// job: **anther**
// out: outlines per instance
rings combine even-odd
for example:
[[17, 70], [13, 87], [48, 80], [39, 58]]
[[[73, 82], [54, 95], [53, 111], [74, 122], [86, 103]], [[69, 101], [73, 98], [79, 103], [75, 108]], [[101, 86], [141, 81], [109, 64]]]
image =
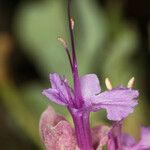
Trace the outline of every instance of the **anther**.
[[108, 90], [112, 90], [112, 85], [109, 79], [110, 78], [106, 78], [105, 80], [105, 84]]
[[70, 53], [69, 54], [69, 49], [68, 49], [66, 41], [61, 37], [58, 37], [58, 41], [60, 41], [63, 45], [65, 49], [68, 56], [71, 67], [71, 69], [73, 69], [73, 65]]
[[74, 25], [75, 23], [73, 18], [70, 19], [71, 25], [71, 29], [73, 30], [74, 29]]
[[58, 37], [58, 41], [60, 41], [63, 45], [66, 49], [67, 47], [66, 41], [62, 38], [62, 37]]
[[128, 81], [127, 88], [132, 88], [134, 84], [135, 80], [135, 78], [133, 77]]

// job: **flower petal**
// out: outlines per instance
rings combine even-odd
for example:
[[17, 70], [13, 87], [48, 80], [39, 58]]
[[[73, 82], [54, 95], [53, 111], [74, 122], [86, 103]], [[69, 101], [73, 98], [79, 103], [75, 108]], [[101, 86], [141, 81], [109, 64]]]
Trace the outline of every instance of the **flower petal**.
[[137, 101], [135, 99], [139, 96], [138, 91], [126, 88], [119, 87], [119, 88], [114, 89], [109, 91], [106, 91], [96, 96], [92, 97], [93, 108], [93, 111], [96, 111], [102, 108], [106, 109], [107, 113], [107, 118], [110, 120], [119, 121], [126, 117], [131, 113], [134, 111], [134, 107], [137, 105]]
[[69, 123], [61, 116], [57, 115], [54, 110], [50, 107], [48, 107], [43, 113], [41, 117], [39, 126], [40, 130], [40, 133], [45, 146], [47, 150], [59, 150], [57, 149], [73, 150], [77, 149], [77, 145], [75, 136], [74, 131], [71, 127]]
[[150, 127], [142, 127], [141, 132], [141, 139], [133, 148], [133, 150], [150, 150]]
[[88, 74], [86, 75], [85, 75], [80, 78], [81, 90], [83, 98], [86, 100], [88, 99], [88, 101], [91, 97], [92, 96], [93, 96], [100, 93], [100, 91], [101, 91], [99, 82], [98, 77], [94, 74]]
[[121, 138], [122, 142], [122, 145], [125, 147], [130, 147], [134, 145], [135, 143], [135, 139], [131, 136], [127, 134], [123, 133]]
[[71, 103], [72, 97], [71, 90], [69, 86], [65, 80], [61, 78], [58, 74], [54, 73], [55, 74], [50, 74], [50, 79], [52, 88], [47, 89], [42, 92], [42, 94], [48, 97], [48, 99], [52, 100], [52, 101], [61, 105], [69, 105], [67, 104]]
[[141, 132], [141, 139], [140, 144], [143, 145], [144, 148], [150, 148], [150, 127], [142, 127]]
[[67, 101], [66, 103], [65, 99], [62, 98], [57, 90], [49, 88], [50, 89], [43, 90], [42, 94], [46, 96], [47, 97], [49, 97], [47, 98], [54, 102], [60, 105], [67, 105]]

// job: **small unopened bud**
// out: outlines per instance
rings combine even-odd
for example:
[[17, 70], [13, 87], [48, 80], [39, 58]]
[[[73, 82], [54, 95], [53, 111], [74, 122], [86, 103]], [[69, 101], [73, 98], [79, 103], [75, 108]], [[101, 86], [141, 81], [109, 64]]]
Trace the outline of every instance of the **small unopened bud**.
[[71, 29], [73, 30], [74, 29], [74, 25], [75, 23], [73, 18], [70, 19], [71, 25]]
[[132, 88], [134, 84], [135, 80], [135, 78], [133, 77], [128, 81], [127, 88]]
[[108, 90], [112, 90], [112, 85], [109, 79], [110, 78], [106, 78], [105, 80], [105, 84]]
[[66, 49], [67, 46], [66, 42], [62, 37], [58, 37], [58, 41], [60, 41]]

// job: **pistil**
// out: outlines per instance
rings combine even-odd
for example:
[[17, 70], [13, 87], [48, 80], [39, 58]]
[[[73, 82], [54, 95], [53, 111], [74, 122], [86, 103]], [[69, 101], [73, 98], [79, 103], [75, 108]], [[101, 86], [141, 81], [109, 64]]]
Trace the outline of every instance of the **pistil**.
[[81, 108], [84, 102], [83, 101], [81, 91], [79, 76], [78, 71], [77, 62], [75, 50], [74, 35], [73, 31], [74, 27], [74, 21], [71, 17], [71, 0], [68, 0], [68, 16], [69, 24], [70, 38], [72, 50], [72, 58], [73, 66], [72, 70], [74, 83], [74, 93], [75, 97], [76, 105], [77, 108]]

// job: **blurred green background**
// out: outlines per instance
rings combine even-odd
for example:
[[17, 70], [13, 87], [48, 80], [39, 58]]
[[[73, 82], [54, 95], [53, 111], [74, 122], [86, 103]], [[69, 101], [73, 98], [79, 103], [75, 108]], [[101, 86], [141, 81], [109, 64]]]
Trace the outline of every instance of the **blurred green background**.
[[[45, 97], [41, 95], [41, 91], [50, 86], [48, 75], [51, 72], [57, 72], [62, 75], [66, 75], [71, 83], [71, 74], [67, 57], [62, 46], [57, 40], [57, 36], [62, 36], [68, 41], [67, 8], [67, 0], [1, 0], [0, 3], [0, 90], [0, 149], [7, 150], [42, 150], [43, 148], [39, 137], [38, 124], [41, 113], [48, 105], [53, 105], [57, 111], [65, 115], [71, 121], [70, 117], [66, 109], [51, 103]], [[124, 128], [125, 132], [132, 134], [138, 139], [140, 130], [140, 125], [150, 125], [150, 48], [150, 17], [149, 0], [74, 0], [72, 4], [72, 9], [75, 20], [75, 34], [76, 48], [79, 66], [80, 75], [91, 73], [95, 73], [99, 76], [101, 84], [103, 90], [105, 90], [104, 79], [109, 76], [114, 87], [120, 84], [126, 85], [129, 79], [133, 76], [136, 78], [135, 88], [140, 90], [139, 106], [136, 109], [134, 114], [130, 115], [124, 124]], [[109, 124], [106, 119], [104, 111], [90, 115], [92, 125], [101, 124]]]

